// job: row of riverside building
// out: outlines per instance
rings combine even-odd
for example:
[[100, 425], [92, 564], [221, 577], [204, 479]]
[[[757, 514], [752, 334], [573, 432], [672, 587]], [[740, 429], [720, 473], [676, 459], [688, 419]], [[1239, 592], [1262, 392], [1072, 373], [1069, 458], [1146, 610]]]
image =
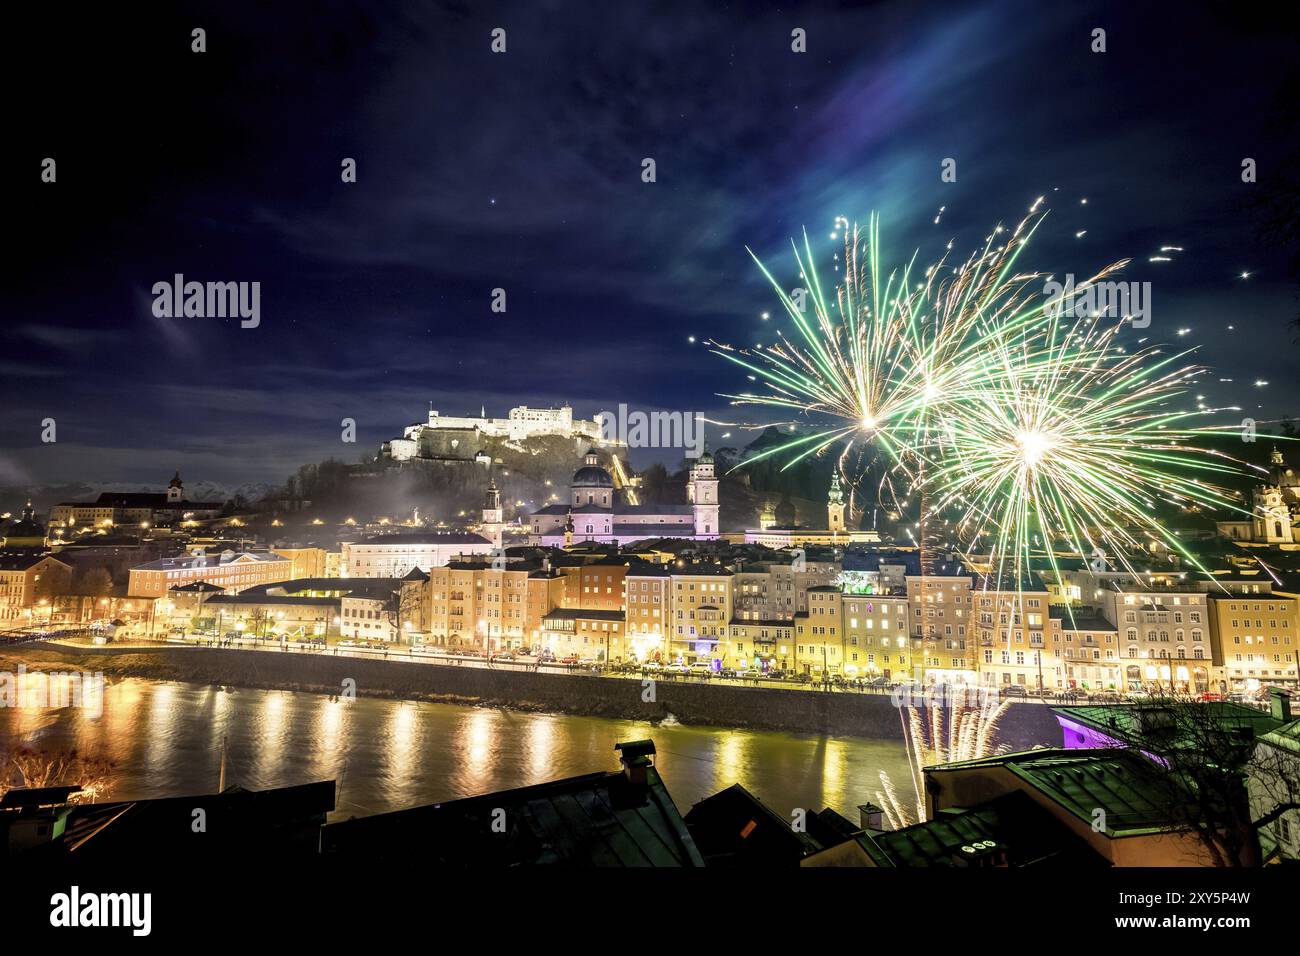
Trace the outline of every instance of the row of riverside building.
[[[399, 560], [411, 542], [393, 541], [394, 557], [372, 556], [374, 570], [339, 579], [293, 572], [304, 556], [275, 554], [280, 582], [267, 582], [258, 555], [228, 556], [212, 566], [231, 570], [225, 579], [209, 578], [200, 566], [186, 583], [158, 595], [169, 612], [157, 618], [183, 628], [198, 606], [221, 607], [224, 623], [253, 614], [269, 620], [271, 634], [302, 626], [327, 639], [367, 639], [489, 652], [535, 648], [593, 663], [703, 663], [713, 670], [783, 671], [821, 679], [883, 678], [891, 682], [952, 683], [1049, 691], [1222, 693], [1254, 691], [1264, 685], [1294, 685], [1297, 680], [1297, 595], [1263, 575], [1236, 571], [1207, 580], [1179, 572], [1096, 571], [1077, 560], [1012, 585], [957, 562], [941, 563], [933, 575], [921, 576], [912, 553], [812, 549], [796, 553], [746, 549], [744, 560], [721, 549], [713, 558], [594, 545], [569, 549], [512, 548], [429, 566]], [[373, 605], [364, 617], [343, 611], [346, 595], [362, 590]], [[241, 586], [240, 564], [257, 584]], [[375, 597], [380, 580], [390, 582], [385, 598]]]

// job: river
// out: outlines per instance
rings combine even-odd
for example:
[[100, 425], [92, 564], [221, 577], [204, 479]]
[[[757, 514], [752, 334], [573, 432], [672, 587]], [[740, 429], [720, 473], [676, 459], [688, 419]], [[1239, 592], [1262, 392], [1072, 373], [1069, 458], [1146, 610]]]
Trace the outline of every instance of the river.
[[253, 790], [330, 779], [340, 782], [334, 821], [617, 767], [616, 742], [652, 737], [658, 749], [657, 765], [683, 815], [697, 801], [738, 781], [784, 816], [796, 807], [818, 810], [828, 805], [856, 822], [858, 805], [875, 799], [883, 768], [905, 793], [909, 775], [903, 745], [899, 742], [674, 725], [369, 698], [343, 701], [308, 693], [243, 689], [129, 678], [112, 680], [104, 692], [102, 715], [74, 708], [0, 708], [0, 750], [21, 745], [49, 751], [73, 750], [113, 762], [112, 786], [100, 799], [134, 799], [211, 792], [217, 788], [222, 738], [226, 738], [227, 782]]

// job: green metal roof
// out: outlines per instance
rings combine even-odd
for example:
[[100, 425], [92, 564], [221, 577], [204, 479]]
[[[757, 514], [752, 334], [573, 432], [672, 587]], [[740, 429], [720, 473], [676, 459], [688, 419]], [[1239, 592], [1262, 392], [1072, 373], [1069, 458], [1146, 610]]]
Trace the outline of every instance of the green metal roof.
[[856, 841], [879, 867], [946, 867], [963, 868], [990, 865], [1017, 867], [1041, 865], [1069, 866], [1106, 866], [1107, 862], [1023, 792], [1014, 791], [972, 808], [942, 812], [933, 820], [894, 831], [861, 834]]
[[1163, 782], [1164, 770], [1135, 752], [1112, 748], [1091, 750], [1040, 749], [924, 768], [927, 774], [938, 775], [970, 768], [1002, 766], [1027, 784], [1090, 825], [1097, 809], [1105, 810], [1105, 832], [1115, 837], [1139, 832], [1171, 829], [1168, 819], [1168, 789]]

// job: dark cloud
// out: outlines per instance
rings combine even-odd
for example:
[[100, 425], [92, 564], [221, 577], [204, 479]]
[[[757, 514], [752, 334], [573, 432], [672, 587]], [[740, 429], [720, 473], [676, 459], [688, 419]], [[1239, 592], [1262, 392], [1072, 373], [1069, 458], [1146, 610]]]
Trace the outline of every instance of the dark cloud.
[[[226, 482], [279, 479], [300, 461], [342, 454], [337, 421], [353, 416], [370, 448], [434, 406], [451, 411], [568, 401], [585, 417], [620, 403], [725, 413], [724, 393], [745, 384], [687, 336], [756, 341], [770, 333], [757, 314], [773, 304], [744, 248], [751, 245], [780, 275], [790, 271], [788, 240], [805, 228], [819, 244], [835, 216], [881, 212], [891, 253], [937, 257], [951, 238], [961, 252], [1045, 194], [1054, 208], [1030, 255], [1034, 267], [1081, 273], [1131, 257], [1130, 277], [1155, 283], [1155, 336], [1189, 324], [1221, 376], [1272, 384], [1249, 395], [1263, 418], [1298, 408], [1287, 255], [1259, 241], [1254, 199], [1286, 175], [1287, 125], [1275, 121], [1285, 64], [1296, 62], [1294, 30], [1260, 31], [1224, 6], [986, 4], [970, 8], [911, 4], [546, 4], [329, 5], [304, 14], [294, 5], [179, 4], [154, 12], [87, 14], [71, 34], [52, 12], [26, 11], [13, 65], [43, 78], [15, 106], [18, 197], [10, 229], [23, 240], [14, 260], [9, 347], [0, 367], [0, 435], [6, 472], [52, 479], [147, 480], [180, 454], [189, 473]], [[243, 330], [235, 320], [154, 318], [150, 288], [173, 277], [262, 283], [262, 326]], [[59, 159], [58, 185], [39, 184], [34, 172], [45, 155]], [[1243, 155], [1260, 159], [1260, 183], [1244, 187], [1237, 171]], [[39, 444], [39, 420], [59, 419], [59, 448]], [[507, 27], [509, 53], [495, 57], [487, 46], [492, 27]], [[1164, 243], [1186, 247], [1173, 264], [1145, 262]], [[487, 307], [492, 288], [506, 288], [510, 311], [496, 316]], [[339, 182], [341, 158], [358, 159], [359, 183]], [[208, 29], [208, 53], [189, 53], [190, 29]], [[790, 53], [790, 29], [807, 29], [809, 53]], [[1108, 53], [1089, 52], [1092, 27], [1107, 28]], [[939, 162], [957, 159], [958, 183], [939, 182]], [[658, 183], [640, 182], [640, 161], [657, 160]], [[1246, 404], [1227, 388], [1211, 404]]]

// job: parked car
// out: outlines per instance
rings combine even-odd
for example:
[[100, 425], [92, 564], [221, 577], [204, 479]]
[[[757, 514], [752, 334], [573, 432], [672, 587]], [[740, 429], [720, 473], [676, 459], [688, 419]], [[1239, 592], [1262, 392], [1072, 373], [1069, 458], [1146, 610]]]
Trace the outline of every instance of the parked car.
[[675, 663], [677, 662], [669, 664], [663, 668], [665, 673], [676, 674], [685, 674], [689, 672], [689, 668], [683, 663]]
[[706, 662], [696, 662], [689, 665], [689, 671], [692, 675], [709, 677], [713, 672], [711, 664]]
[[741, 668], [732, 672], [731, 676], [740, 679], [754, 679], [763, 676], [761, 671], [753, 668]]
[[501, 651], [491, 657], [491, 661], [512, 662], [517, 659], [515, 654], [510, 651]]
[[1027, 697], [1027, 692], [1025, 687], [1020, 685], [1013, 684], [1001, 687], [1001, 695], [1005, 697], [1014, 697], [1023, 698]]
[[641, 666], [641, 670], [644, 672], [658, 672], [663, 669], [662, 665], [656, 661], [646, 661]]
[[559, 660], [560, 664], [571, 665], [575, 665], [579, 663], [579, 657], [575, 654], [569, 654]]

